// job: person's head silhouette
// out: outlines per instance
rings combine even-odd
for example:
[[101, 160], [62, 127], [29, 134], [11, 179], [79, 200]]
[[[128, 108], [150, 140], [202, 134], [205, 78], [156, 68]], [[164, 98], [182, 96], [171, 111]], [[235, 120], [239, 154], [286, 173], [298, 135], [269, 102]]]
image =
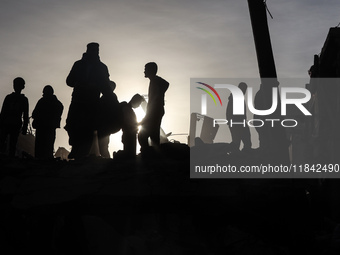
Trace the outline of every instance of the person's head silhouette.
[[158, 69], [158, 67], [156, 63], [154, 62], [150, 62], [145, 65], [144, 74], [145, 74], [145, 78], [151, 78], [155, 76], [156, 76]]
[[18, 77], [14, 79], [13, 82], [13, 87], [15, 92], [17, 93], [21, 93], [21, 92], [25, 87], [25, 80], [23, 78], [19, 77]]
[[95, 57], [99, 55], [99, 44], [95, 42], [90, 42], [92, 43], [87, 44], [87, 49], [86, 54], [91, 57]]
[[244, 95], [246, 91], [248, 86], [247, 85], [245, 82], [241, 82], [241, 84], [240, 82], [238, 86], [242, 91]]
[[140, 95], [139, 94], [135, 94], [129, 102], [129, 104], [130, 104], [132, 108], [138, 108], [144, 100], [144, 98]]
[[111, 91], [114, 91], [116, 87], [116, 83], [114, 81], [110, 81], [109, 84], [109, 88], [110, 86]]
[[54, 94], [54, 90], [52, 86], [50, 85], [46, 85], [43, 90], [43, 96], [45, 97], [52, 96]]

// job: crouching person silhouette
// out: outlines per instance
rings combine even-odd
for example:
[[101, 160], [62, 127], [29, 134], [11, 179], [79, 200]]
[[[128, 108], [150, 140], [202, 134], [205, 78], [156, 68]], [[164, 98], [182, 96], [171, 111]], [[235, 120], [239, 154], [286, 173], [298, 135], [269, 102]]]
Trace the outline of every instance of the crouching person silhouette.
[[149, 84], [148, 97], [148, 101], [147, 105], [146, 114], [144, 118], [140, 123], [141, 125], [141, 129], [138, 136], [139, 143], [141, 147], [141, 152], [148, 150], [149, 146], [148, 139], [150, 137], [153, 146], [158, 149], [160, 142], [160, 128], [162, 119], [165, 112], [164, 109], [164, 99], [165, 93], [169, 87], [169, 83], [165, 80], [157, 75], [158, 67], [156, 63], [150, 62], [145, 65], [145, 71], [144, 69], [145, 78], [149, 78], [150, 82]]
[[25, 135], [27, 134], [28, 122], [29, 120], [28, 115], [29, 105], [27, 97], [20, 92], [25, 88], [25, 82], [23, 78], [18, 77], [13, 80], [13, 84], [14, 92], [6, 96], [3, 103], [1, 112], [0, 117], [0, 152], [5, 153], [8, 140], [9, 146], [9, 156], [14, 157], [15, 155], [18, 138], [20, 132]]
[[123, 113], [122, 132], [123, 130], [122, 141], [124, 148], [125, 156], [129, 158], [135, 156], [136, 154], [137, 138], [138, 127], [137, 118], [135, 112], [132, 110], [138, 107], [139, 107], [144, 99], [141, 95], [137, 94], [136, 93], [128, 103], [124, 102], [121, 103], [121, 108]]
[[98, 127], [97, 131], [98, 135], [98, 139], [99, 151], [102, 157], [106, 158], [110, 158], [110, 154], [108, 148], [110, 139], [110, 135], [122, 130], [123, 133], [122, 138], [122, 142], [124, 146], [123, 154], [125, 158], [133, 158], [136, 154], [136, 138], [138, 129], [136, 116], [132, 108], [138, 108], [144, 98], [138, 94], [137, 94], [131, 99], [129, 103], [125, 102], [119, 102], [115, 93], [113, 92], [116, 88], [116, 84], [111, 80], [110, 85], [112, 93], [108, 93], [104, 95], [100, 98], [98, 116]]
[[41, 159], [49, 159], [53, 158], [54, 148], [54, 144], [56, 137], [56, 128], [60, 128], [61, 116], [64, 108], [61, 102], [57, 98], [54, 94], [53, 86], [48, 85], [43, 88], [43, 96], [37, 103], [32, 113], [32, 118], [34, 119], [32, 125], [36, 130], [35, 147], [35, 157]]

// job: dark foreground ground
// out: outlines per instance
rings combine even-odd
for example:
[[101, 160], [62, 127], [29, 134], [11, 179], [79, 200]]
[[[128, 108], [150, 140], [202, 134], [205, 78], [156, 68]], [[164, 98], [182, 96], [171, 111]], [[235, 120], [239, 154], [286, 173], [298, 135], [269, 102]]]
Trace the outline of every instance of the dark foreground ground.
[[260, 180], [238, 179], [189, 179], [189, 156], [188, 147], [174, 148], [169, 147], [160, 157], [143, 159], [140, 155], [134, 160], [118, 160], [91, 158], [81, 161], [40, 161], [32, 159], [12, 159], [2, 156], [0, 160], [0, 187], [1, 191], [0, 210], [0, 254], [121, 254], [125, 255], [154, 254], [195, 254], [199, 255], [232, 254], [277, 254], [281, 255], [298, 254], [339, 254], [340, 228], [337, 222], [338, 206], [337, 179], [330, 182], [318, 180]]

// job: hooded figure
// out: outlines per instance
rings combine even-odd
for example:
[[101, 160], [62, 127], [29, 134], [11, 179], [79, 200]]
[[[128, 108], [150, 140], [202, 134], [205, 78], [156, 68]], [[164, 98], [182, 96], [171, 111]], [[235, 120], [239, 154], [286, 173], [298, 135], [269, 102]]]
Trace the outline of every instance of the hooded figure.
[[35, 157], [43, 159], [53, 158], [54, 144], [56, 136], [56, 128], [60, 128], [61, 115], [63, 111], [63, 107], [62, 103], [58, 100], [54, 93], [52, 86], [48, 85], [43, 88], [43, 97], [38, 101], [36, 106], [32, 113], [32, 118], [34, 119], [32, 125], [36, 130], [35, 149]]

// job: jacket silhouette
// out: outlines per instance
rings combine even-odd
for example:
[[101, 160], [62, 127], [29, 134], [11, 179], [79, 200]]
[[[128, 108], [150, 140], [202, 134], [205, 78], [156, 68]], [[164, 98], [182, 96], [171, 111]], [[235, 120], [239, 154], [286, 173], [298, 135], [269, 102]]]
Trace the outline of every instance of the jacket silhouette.
[[61, 116], [64, 108], [62, 104], [53, 93], [55, 93], [53, 89], [50, 85], [46, 85], [43, 90], [43, 97], [38, 101], [36, 106], [32, 113], [32, 118], [34, 119], [32, 125], [36, 130], [35, 151], [35, 158], [53, 158], [54, 146], [56, 135], [56, 128], [60, 128]]

